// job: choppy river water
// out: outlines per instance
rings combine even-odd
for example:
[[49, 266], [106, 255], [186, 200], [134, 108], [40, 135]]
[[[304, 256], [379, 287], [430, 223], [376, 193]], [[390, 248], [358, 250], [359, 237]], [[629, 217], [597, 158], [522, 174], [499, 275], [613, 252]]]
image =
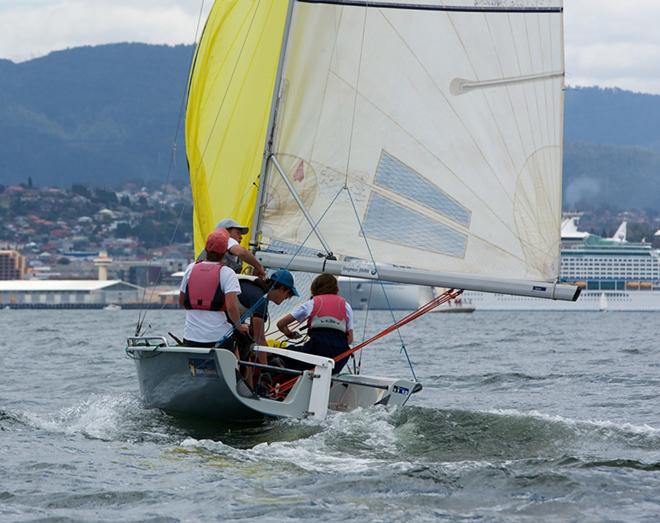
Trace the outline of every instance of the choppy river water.
[[[0, 517], [1, 521], [270, 521], [305, 520], [332, 521], [656, 521], [660, 515], [660, 346], [660, 315], [633, 313], [519, 313], [429, 314], [401, 332], [424, 388], [404, 409], [392, 411], [380, 407], [329, 416], [325, 422], [278, 420], [245, 427], [222, 427], [215, 423], [176, 419], [141, 407], [133, 362], [124, 356], [125, 337], [133, 333], [136, 311], [33, 311], [1, 310], [0, 315]], [[363, 350], [364, 374], [411, 376], [395, 334]], [[153, 311], [148, 316], [153, 333], [182, 330], [182, 311]], [[369, 313], [369, 335], [390, 323], [389, 313]], [[357, 313], [358, 335], [365, 313]]]

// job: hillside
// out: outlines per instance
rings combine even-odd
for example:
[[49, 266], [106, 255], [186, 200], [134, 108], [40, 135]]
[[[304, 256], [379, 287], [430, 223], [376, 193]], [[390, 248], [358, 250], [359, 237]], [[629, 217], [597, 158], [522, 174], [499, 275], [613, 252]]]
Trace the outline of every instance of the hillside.
[[[176, 132], [177, 116], [185, 87], [192, 46], [152, 46], [140, 44], [118, 44], [94, 47], [85, 47], [52, 53], [45, 57], [19, 64], [3, 61], [0, 65], [0, 134], [3, 138], [0, 144], [0, 180], [4, 183], [24, 182], [29, 175], [36, 184], [68, 185], [78, 182], [109, 186], [123, 179], [144, 180], [166, 177], [171, 156], [169, 152]], [[179, 180], [185, 181], [185, 158], [181, 145], [177, 159]]]
[[[116, 44], [71, 49], [19, 64], [0, 59], [0, 164], [0, 184], [26, 182], [29, 176], [36, 185], [69, 186], [73, 183], [85, 183], [103, 187], [113, 187], [125, 180], [161, 182], [167, 180], [171, 158], [171, 145], [174, 140], [192, 51], [192, 46], [157, 46], [142, 44]], [[569, 88], [566, 92], [565, 139], [565, 203], [568, 207], [625, 209], [647, 207], [660, 211], [660, 135], [660, 97], [615, 89]], [[168, 180], [178, 185], [187, 183], [183, 131], [178, 129], [176, 164]]]
[[626, 91], [619, 89], [606, 89], [591, 87], [589, 88], [570, 88], [566, 91], [565, 106], [565, 139], [567, 143], [586, 143], [656, 148], [660, 152], [660, 96]]
[[564, 175], [564, 206], [568, 209], [596, 209], [608, 207], [614, 210], [647, 209], [660, 210], [660, 154], [652, 150], [644, 148], [580, 143], [568, 143], [565, 148]]

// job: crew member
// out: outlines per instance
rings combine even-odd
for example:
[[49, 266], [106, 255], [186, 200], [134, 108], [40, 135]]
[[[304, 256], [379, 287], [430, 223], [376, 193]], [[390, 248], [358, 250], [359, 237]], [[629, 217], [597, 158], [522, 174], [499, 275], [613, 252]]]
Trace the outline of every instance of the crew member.
[[[239, 306], [239, 311], [242, 316], [249, 310], [251, 311], [250, 320], [250, 330], [252, 338], [257, 345], [267, 345], [265, 334], [265, 323], [268, 319], [268, 303], [272, 302], [277, 305], [293, 296], [299, 296], [298, 292], [294, 285], [293, 275], [286, 269], [278, 269], [267, 280], [258, 279], [252, 280], [241, 278], [239, 281], [242, 293], [238, 296]], [[260, 353], [257, 358], [259, 363], [267, 363], [265, 353]]]
[[[253, 341], [256, 345], [267, 346], [268, 344], [265, 334], [265, 324], [268, 320], [268, 309], [269, 301], [277, 305], [293, 296], [299, 296], [294, 284], [293, 274], [284, 269], [278, 269], [267, 280], [239, 278], [241, 293], [238, 297], [239, 312], [243, 318], [249, 311], [250, 319], [250, 332], [251, 338], [241, 337], [239, 344], [240, 360], [252, 360], [251, 346]], [[255, 374], [251, 367], [246, 367], [244, 374], [247, 383], [253, 387]], [[257, 352], [257, 363], [268, 364], [268, 353]]]
[[[294, 339], [301, 335], [297, 332], [292, 332], [289, 327], [292, 323], [307, 321], [309, 339], [300, 350], [306, 353], [327, 357], [332, 359], [349, 349], [349, 344], [353, 343], [353, 312], [349, 304], [338, 294], [339, 290], [337, 280], [332, 274], [322, 273], [313, 280], [310, 288], [312, 296], [310, 300], [298, 306], [291, 312], [278, 321], [277, 327], [286, 337]], [[347, 362], [347, 357], [335, 363], [333, 374], [339, 373]], [[301, 368], [300, 363], [294, 363], [293, 368]], [[287, 360], [286, 366], [289, 367], [291, 360]], [[305, 368], [310, 368], [308, 364], [303, 364]]]
[[227, 249], [229, 240], [229, 233], [224, 229], [217, 229], [208, 236], [205, 247], [207, 255], [206, 260], [190, 264], [185, 270], [180, 289], [179, 304], [187, 309], [184, 331], [184, 345], [191, 347], [213, 347], [223, 339], [222, 346], [233, 350], [234, 331], [246, 336], [248, 330], [247, 326], [241, 324], [237, 297], [241, 291], [237, 276], [234, 271], [222, 264], [221, 260]]
[[[251, 252], [240, 245], [243, 235], [247, 234], [249, 230], [248, 226], [239, 225], [234, 219], [225, 219], [217, 224], [216, 229], [223, 228], [229, 232], [229, 240], [228, 247], [223, 259], [224, 264], [240, 274], [242, 269], [242, 263], [244, 262], [253, 267], [253, 274], [260, 278], [265, 278], [266, 274], [264, 268]], [[202, 251], [197, 260], [204, 260], [206, 255], [206, 251]]]

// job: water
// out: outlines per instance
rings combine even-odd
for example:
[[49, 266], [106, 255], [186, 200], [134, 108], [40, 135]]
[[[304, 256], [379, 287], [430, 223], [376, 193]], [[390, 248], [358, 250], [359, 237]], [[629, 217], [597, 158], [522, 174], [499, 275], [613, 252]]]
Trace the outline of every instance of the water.
[[[174, 419], [162, 413], [141, 409], [133, 362], [123, 357], [124, 338], [134, 332], [135, 311], [22, 311], [0, 311], [0, 366], [0, 521], [290, 521], [314, 519], [320, 521], [657, 521], [660, 510], [660, 406], [658, 399], [660, 379], [657, 339], [660, 318], [658, 314], [610, 313], [475, 313], [471, 315], [429, 314], [402, 332], [424, 390], [404, 409], [392, 412], [380, 407], [330, 416], [324, 423], [282, 420], [241, 427], [223, 427], [207, 422]], [[364, 369], [375, 375], [410, 376], [394, 334], [364, 351]], [[182, 331], [182, 312], [149, 312], [153, 332]], [[388, 313], [370, 313], [369, 335], [390, 323]], [[365, 314], [357, 314], [358, 339]]]

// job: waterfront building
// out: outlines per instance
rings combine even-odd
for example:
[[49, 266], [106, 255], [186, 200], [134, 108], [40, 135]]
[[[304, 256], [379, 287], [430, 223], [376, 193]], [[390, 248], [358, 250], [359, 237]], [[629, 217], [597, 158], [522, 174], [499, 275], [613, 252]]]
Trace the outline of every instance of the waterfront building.
[[0, 281], [0, 306], [15, 308], [69, 308], [87, 307], [92, 308], [112, 304], [119, 305], [138, 304], [142, 297], [142, 290], [137, 286], [117, 280], [15, 280], [11, 281]]
[[162, 281], [163, 267], [152, 263], [145, 263], [143, 264], [134, 264], [129, 267], [128, 272], [128, 281], [136, 285], [146, 287], [160, 284]]
[[20, 280], [24, 278], [26, 273], [26, 262], [25, 257], [18, 252], [13, 250], [0, 250], [0, 280]]

